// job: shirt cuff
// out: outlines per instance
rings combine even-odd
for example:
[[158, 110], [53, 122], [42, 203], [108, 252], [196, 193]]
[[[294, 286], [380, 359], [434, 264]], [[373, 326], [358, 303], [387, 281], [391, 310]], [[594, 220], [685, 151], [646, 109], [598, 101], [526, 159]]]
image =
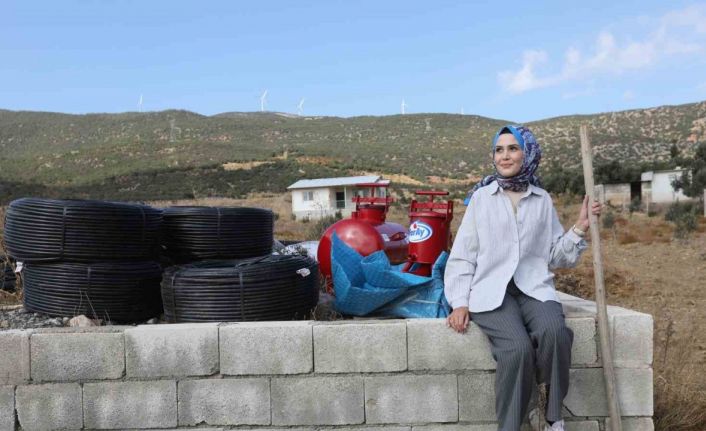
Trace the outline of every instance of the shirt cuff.
[[564, 236], [570, 240], [572, 242], [577, 245], [581, 243], [584, 239], [584, 238], [575, 233], [571, 227], [565, 234]]
[[456, 298], [452, 299], [454, 300], [449, 301], [449, 304], [453, 310], [454, 309], [461, 307], [469, 307], [469, 298], [467, 297], [460, 297]]

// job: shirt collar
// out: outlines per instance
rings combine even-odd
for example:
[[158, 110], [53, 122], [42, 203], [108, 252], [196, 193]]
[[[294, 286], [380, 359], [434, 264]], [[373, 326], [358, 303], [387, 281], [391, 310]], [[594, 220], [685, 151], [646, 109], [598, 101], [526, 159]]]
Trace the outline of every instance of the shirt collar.
[[[498, 183], [496, 179], [495, 181], [494, 181], [488, 185], [490, 188], [490, 193], [492, 194], [496, 194], [500, 188]], [[529, 193], [526, 193], [526, 195], [532, 194], [541, 195], [540, 190], [539, 188], [529, 183], [528, 188]]]

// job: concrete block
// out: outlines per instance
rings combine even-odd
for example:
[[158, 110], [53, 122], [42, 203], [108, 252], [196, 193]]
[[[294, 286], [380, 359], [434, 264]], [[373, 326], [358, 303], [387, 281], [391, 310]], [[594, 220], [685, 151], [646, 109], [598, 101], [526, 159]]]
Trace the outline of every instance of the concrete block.
[[472, 424], [468, 425], [462, 424], [434, 424], [430, 425], [426, 425], [416, 426], [412, 427], [412, 431], [496, 431], [498, 427], [497, 428], [497, 424]]
[[125, 330], [126, 373], [128, 377], [202, 376], [218, 373], [219, 366], [218, 324], [201, 323], [197, 324], [145, 325]]
[[271, 383], [272, 425], [333, 425], [360, 424], [365, 422], [363, 377], [321, 377], [299, 378], [272, 378]]
[[90, 383], [83, 384], [84, 427], [91, 429], [172, 428], [177, 427], [177, 397], [175, 381], [162, 380], [162, 381]]
[[614, 367], [631, 368], [650, 367], [653, 360], [653, 319], [651, 315], [634, 312], [629, 314], [618, 314], [611, 317], [610, 319], [612, 334]]
[[270, 383], [268, 378], [247, 378], [245, 379], [212, 379], [179, 381], [178, 386], [178, 418], [179, 425], [194, 425], [202, 423], [210, 425], [270, 425]]
[[411, 427], [407, 426], [364, 426], [324, 427], [318, 426], [316, 427], [299, 427], [277, 428], [254, 428], [249, 430], [241, 428], [238, 430], [243, 431], [247, 430], [250, 431], [411, 431]]
[[122, 377], [125, 365], [123, 333], [90, 333], [55, 333], [33, 334], [31, 338], [31, 376], [34, 381], [76, 381], [106, 379], [117, 379]]
[[29, 340], [31, 331], [13, 330], [0, 331], [0, 352], [3, 352], [0, 356], [0, 385], [8, 385], [21, 384], [30, 380], [30, 344]]
[[[407, 426], [364, 426], [362, 427], [352, 427], [336, 428], [337, 431], [411, 431], [411, 427]], [[323, 429], [319, 429], [319, 431], [324, 431]]]
[[486, 373], [484, 374], [471, 374], [458, 376], [459, 406], [459, 421], [495, 421], [496, 419], [494, 383], [495, 385], [495, 373]]
[[284, 374], [310, 373], [313, 369], [312, 327], [310, 322], [258, 322], [256, 323], [243, 323], [224, 326], [219, 327], [220, 357], [220, 374], [231, 375]]
[[83, 425], [82, 404], [82, 389], [78, 383], [65, 383], [63, 384], [49, 384], [25, 386], [18, 386], [16, 392], [16, 408], [20, 426], [25, 430], [81, 429]]
[[581, 317], [579, 318], [566, 318], [566, 325], [574, 332], [574, 337], [571, 355], [572, 365], [576, 366], [587, 365], [595, 365], [598, 361], [596, 329], [596, 322], [594, 318], [590, 317]]
[[[635, 417], [631, 418], [623, 417], [621, 423], [622, 421], [622, 431], [654, 431], [654, 425], [652, 417]], [[610, 431], [612, 430], [610, 418], [606, 418], [606, 426], [605, 431]]]
[[447, 327], [444, 319], [411, 319], [407, 321], [408, 341], [408, 358], [410, 370], [492, 370], [496, 368], [496, 364], [490, 352], [490, 344], [487, 338], [481, 331], [478, 326], [471, 322], [466, 334], [460, 334]]
[[[199, 428], [188, 428], [189, 431], [226, 431], [226, 429], [224, 428], [204, 427], [201, 427]], [[174, 428], [170, 429], [162, 429], [159, 431], [182, 431], [185, 429], [183, 428]], [[258, 429], [261, 431], [270, 431], [272, 430], [268, 430]], [[134, 430], [135, 431], [140, 431], [138, 430]], [[133, 431], [133, 430], [129, 430], [129, 431]]]
[[[253, 428], [244, 427], [232, 428], [227, 429], [236, 429], [240, 431], [311, 431], [340, 430], [343, 428], [330, 428], [320, 427], [298, 427], [276, 428], [265, 428], [261, 427]], [[186, 428], [181, 428], [173, 431], [184, 431]], [[187, 430], [192, 431], [192, 427]]]
[[[607, 416], [609, 415], [602, 368], [570, 369], [570, 385], [568, 394], [564, 401], [565, 407], [575, 416]], [[653, 416], [653, 380], [652, 369], [636, 369], [616, 368], [617, 391], [620, 404], [621, 414], [628, 416]]]
[[458, 384], [456, 375], [399, 375], [395, 376], [378, 376], [365, 378], [365, 411], [366, 423], [385, 423], [408, 424], [436, 422], [456, 422], [458, 418]]
[[598, 421], [592, 420], [587, 421], [565, 421], [565, 431], [599, 431], [599, 425]]
[[15, 390], [14, 386], [0, 386], [0, 431], [14, 431], [15, 427]]
[[316, 373], [364, 372], [383, 372], [402, 371], [407, 368], [407, 335], [405, 322], [396, 322], [329, 324], [321, 324], [313, 326], [314, 352], [314, 367]]

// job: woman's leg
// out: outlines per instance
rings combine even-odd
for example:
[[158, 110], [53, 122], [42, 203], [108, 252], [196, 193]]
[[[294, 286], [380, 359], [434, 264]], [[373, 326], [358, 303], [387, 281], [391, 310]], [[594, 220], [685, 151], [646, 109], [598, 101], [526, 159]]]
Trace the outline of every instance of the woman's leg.
[[526, 414], [530, 397], [535, 381], [535, 373], [534, 348], [522, 319], [522, 314], [515, 297], [507, 293], [500, 308], [486, 312], [472, 313], [471, 318], [489, 338], [493, 356], [497, 363], [495, 386], [496, 402], [496, 414], [498, 419], [500, 431], [519, 431], [523, 420]]
[[573, 339], [573, 331], [566, 326], [561, 304], [553, 301], [543, 302], [522, 294], [516, 298], [522, 313], [524, 321], [529, 329], [530, 337], [534, 345], [537, 346], [536, 359], [539, 381], [547, 385], [547, 408], [546, 417], [548, 421], [553, 422], [562, 420], [562, 403], [568, 391], [569, 383], [569, 370], [571, 362], [571, 350]]

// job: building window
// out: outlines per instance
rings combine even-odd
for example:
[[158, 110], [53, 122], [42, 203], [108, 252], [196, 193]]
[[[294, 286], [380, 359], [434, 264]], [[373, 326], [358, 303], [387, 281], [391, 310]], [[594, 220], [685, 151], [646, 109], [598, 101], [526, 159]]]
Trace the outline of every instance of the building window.
[[312, 191], [304, 191], [303, 194], [303, 201], [313, 201], [314, 199], [314, 192]]

